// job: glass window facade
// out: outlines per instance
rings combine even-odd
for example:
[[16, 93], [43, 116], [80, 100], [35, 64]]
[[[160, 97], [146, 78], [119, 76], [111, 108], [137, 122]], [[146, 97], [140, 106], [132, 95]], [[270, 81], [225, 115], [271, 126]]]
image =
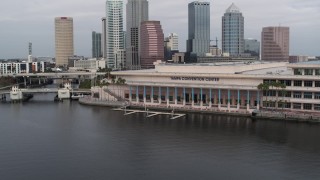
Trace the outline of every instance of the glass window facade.
[[294, 75], [302, 75], [303, 70], [301, 69], [294, 69]]
[[304, 81], [304, 86], [307, 87], [312, 87], [313, 85], [313, 81]]
[[305, 69], [304, 71], [304, 75], [312, 76], [313, 74], [313, 69]]
[[310, 92], [304, 92], [304, 98], [307, 99], [312, 99], [312, 93]]
[[292, 85], [292, 81], [290, 80], [282, 80], [278, 81], [282, 84], [283, 84], [287, 86], [291, 86]]
[[302, 97], [302, 93], [300, 92], [294, 92], [293, 94], [293, 98], [301, 98]]
[[304, 104], [303, 106], [304, 110], [312, 110], [312, 104]]
[[319, 111], [320, 111], [320, 104], [314, 104], [314, 110]]
[[315, 95], [314, 98], [316, 99], [320, 99], [320, 92], [317, 92], [313, 95]]
[[300, 111], [302, 107], [301, 103], [293, 103], [293, 109], [300, 109]]
[[302, 85], [302, 81], [294, 81], [294, 86], [299, 87], [303, 86]]

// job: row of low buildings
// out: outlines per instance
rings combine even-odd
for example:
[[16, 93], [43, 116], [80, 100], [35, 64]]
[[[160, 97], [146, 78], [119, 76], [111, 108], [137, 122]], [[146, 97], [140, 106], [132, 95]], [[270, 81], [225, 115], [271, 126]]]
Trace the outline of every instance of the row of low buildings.
[[[234, 112], [244, 111], [251, 112], [262, 107], [268, 107], [285, 111], [308, 112], [320, 112], [320, 61], [291, 64], [283, 62], [238, 62], [226, 63], [204, 64], [157, 64], [155, 69], [145, 70], [111, 72], [118, 78], [126, 79], [126, 84], [119, 86], [108, 86], [108, 90], [133, 104], [133, 105], [177, 108], [198, 109], [213, 109]], [[286, 85], [285, 88], [271, 87], [267, 90], [258, 89], [259, 84], [277, 82]], [[92, 89], [98, 93], [102, 91]], [[101, 97], [108, 97], [105, 94]]]
[[44, 72], [45, 70], [45, 63], [43, 62], [0, 62], [0, 75], [4, 75], [21, 74], [33, 73]]

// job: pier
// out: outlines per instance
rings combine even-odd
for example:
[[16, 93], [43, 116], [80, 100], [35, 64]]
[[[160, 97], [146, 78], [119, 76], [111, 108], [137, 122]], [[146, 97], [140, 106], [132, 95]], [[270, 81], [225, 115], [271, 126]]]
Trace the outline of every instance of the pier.
[[124, 115], [126, 116], [137, 113], [145, 113], [147, 119], [148, 118], [153, 117], [159, 115], [170, 115], [172, 120], [180, 118], [186, 116], [186, 114], [174, 113], [174, 110], [171, 111], [173, 112], [168, 112], [152, 111], [148, 110], [150, 109], [145, 108], [145, 110], [131, 109], [127, 109], [127, 106], [123, 106], [125, 107], [117, 108], [116, 108], [112, 110], [119, 111], [124, 111]]

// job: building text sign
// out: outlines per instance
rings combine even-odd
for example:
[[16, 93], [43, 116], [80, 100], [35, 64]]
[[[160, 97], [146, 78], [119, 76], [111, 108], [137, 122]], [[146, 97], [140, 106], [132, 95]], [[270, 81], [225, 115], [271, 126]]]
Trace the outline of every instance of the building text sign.
[[178, 81], [198, 81], [217, 82], [219, 81], [219, 78], [205, 77], [171, 77], [170, 76], [171, 80]]

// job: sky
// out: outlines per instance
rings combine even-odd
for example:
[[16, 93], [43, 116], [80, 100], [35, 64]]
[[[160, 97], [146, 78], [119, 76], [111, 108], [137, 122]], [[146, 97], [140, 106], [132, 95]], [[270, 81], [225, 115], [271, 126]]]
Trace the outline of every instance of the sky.
[[[91, 55], [91, 31], [101, 32], [101, 17], [105, 16], [105, 0], [7, 0], [1, 0], [0, 13], [0, 59], [13, 58], [26, 58], [28, 54], [28, 42], [33, 42], [33, 55], [37, 57], [41, 57], [45, 56], [54, 57], [55, 52], [54, 31], [54, 17], [65, 16], [73, 17], [74, 21], [74, 36], [75, 54], [90, 57]], [[262, 27], [273, 26], [286, 26], [290, 27], [290, 55], [306, 55], [313, 56], [320, 55], [320, 0], [213, 0], [209, 0], [211, 7], [211, 39], [217, 38], [221, 41], [221, 18], [228, 7], [234, 2], [241, 10], [245, 19], [245, 38], [254, 38], [260, 41], [261, 35]], [[160, 20], [166, 37], [171, 32], [179, 34], [179, 45], [180, 51], [185, 51], [188, 29], [188, 4], [193, 0], [149, 0], [149, 20]], [[128, 0], [124, 0], [124, 15], [125, 13], [125, 5]]]

